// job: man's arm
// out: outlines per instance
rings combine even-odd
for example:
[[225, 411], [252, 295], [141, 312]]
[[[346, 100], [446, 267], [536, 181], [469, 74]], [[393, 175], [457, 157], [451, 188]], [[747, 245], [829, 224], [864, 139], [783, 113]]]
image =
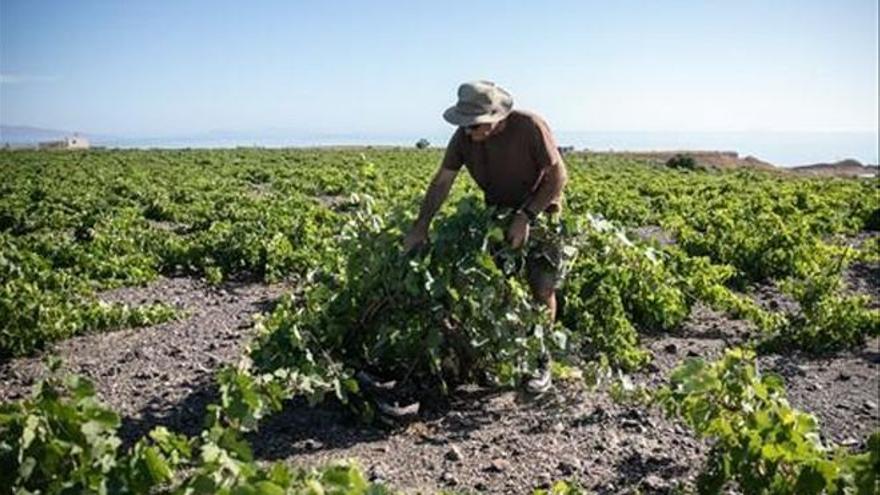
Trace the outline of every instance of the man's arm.
[[420, 209], [418, 217], [409, 233], [404, 240], [404, 250], [408, 251], [425, 241], [431, 221], [446, 199], [459, 171], [441, 167], [434, 176], [427, 190]]
[[536, 191], [524, 205], [524, 209], [534, 214], [538, 214], [546, 210], [550, 205], [554, 199], [558, 198], [560, 194], [567, 182], [568, 177], [564, 162], [560, 161], [547, 168]]
[[527, 242], [529, 235], [529, 217], [545, 211], [554, 199], [558, 198], [567, 181], [567, 174], [564, 163], [559, 161], [546, 169], [540, 178], [540, 182], [536, 191], [525, 203], [514, 218], [509, 228], [507, 237], [514, 249], [518, 249]]

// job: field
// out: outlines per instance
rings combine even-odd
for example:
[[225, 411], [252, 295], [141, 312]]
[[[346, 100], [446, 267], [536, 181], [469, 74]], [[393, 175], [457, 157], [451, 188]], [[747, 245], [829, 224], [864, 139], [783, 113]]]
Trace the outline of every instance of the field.
[[[880, 372], [880, 197], [877, 180], [805, 177], [758, 169], [687, 170], [611, 155], [566, 154], [570, 175], [563, 218], [539, 220], [531, 233], [562, 244], [564, 279], [558, 290], [561, 305], [556, 323], [531, 301], [523, 277], [525, 250], [513, 251], [502, 241], [510, 212], [487, 209], [475, 184], [463, 173], [432, 228], [431, 244], [412, 254], [399, 249], [442, 150], [368, 149], [39, 152], [0, 152], [0, 430], [0, 485], [27, 493], [97, 492], [118, 493], [379, 493], [390, 492], [581, 493], [876, 493], [880, 484]], [[536, 398], [520, 392], [545, 350], [553, 355], [554, 389]]]

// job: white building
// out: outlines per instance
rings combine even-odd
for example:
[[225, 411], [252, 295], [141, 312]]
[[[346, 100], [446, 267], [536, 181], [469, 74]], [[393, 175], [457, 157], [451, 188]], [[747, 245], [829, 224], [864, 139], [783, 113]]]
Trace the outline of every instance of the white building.
[[39, 149], [86, 149], [90, 148], [90, 144], [87, 138], [74, 134], [74, 136], [68, 136], [61, 140], [41, 142], [38, 144]]

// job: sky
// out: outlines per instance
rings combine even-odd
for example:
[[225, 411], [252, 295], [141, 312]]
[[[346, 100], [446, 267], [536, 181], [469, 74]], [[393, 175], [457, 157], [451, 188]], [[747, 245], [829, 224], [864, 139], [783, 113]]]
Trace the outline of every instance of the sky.
[[513, 93], [516, 107], [533, 110], [547, 118], [553, 128], [568, 131], [845, 131], [878, 132], [878, 4], [877, 0], [671, 1], [386, 1], [76, 1], [0, 0], [0, 123], [124, 136], [155, 136], [216, 131], [270, 131], [351, 134], [433, 133], [447, 128], [440, 115], [454, 101], [457, 85], [466, 80], [491, 79]]

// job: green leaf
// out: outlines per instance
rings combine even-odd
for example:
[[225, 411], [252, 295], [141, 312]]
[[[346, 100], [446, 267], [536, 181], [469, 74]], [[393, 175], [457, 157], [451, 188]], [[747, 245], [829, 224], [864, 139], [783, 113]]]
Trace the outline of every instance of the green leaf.
[[161, 455], [155, 447], [148, 447], [144, 450], [143, 454], [147, 467], [153, 480], [157, 483], [163, 483], [171, 480], [173, 476], [173, 473], [165, 458]]
[[255, 483], [256, 492], [260, 495], [283, 495], [286, 493], [283, 488], [271, 482], [267, 481], [263, 481]]
[[37, 431], [40, 427], [40, 418], [32, 414], [26, 417], [24, 428], [22, 432], [21, 443], [22, 441], [21, 450], [23, 451], [29, 448], [37, 436]]

